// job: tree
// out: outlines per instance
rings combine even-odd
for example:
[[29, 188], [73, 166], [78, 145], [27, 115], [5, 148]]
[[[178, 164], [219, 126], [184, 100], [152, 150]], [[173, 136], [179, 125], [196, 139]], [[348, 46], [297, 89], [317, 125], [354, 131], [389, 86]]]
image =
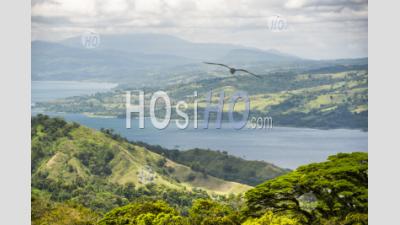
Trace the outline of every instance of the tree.
[[298, 220], [286, 215], [279, 215], [275, 214], [271, 211], [267, 211], [261, 218], [251, 218], [245, 221], [242, 225], [301, 225], [301, 224]]
[[315, 163], [305, 166], [300, 167], [296, 170], [288, 174], [266, 182], [247, 192], [245, 196], [247, 201], [248, 208], [245, 213], [249, 216], [258, 217], [262, 216], [265, 210], [271, 210], [275, 212], [285, 212], [294, 215], [308, 223], [314, 223], [321, 218], [338, 218], [343, 221], [349, 214], [367, 214], [368, 210], [368, 154], [359, 152], [348, 154], [342, 153], [329, 157], [327, 162], [319, 163]]
[[112, 224], [116, 225], [135, 224], [151, 225], [172, 224], [182, 225], [186, 224], [186, 220], [182, 217], [178, 215], [177, 211], [171, 207], [163, 201], [156, 201], [152, 202], [148, 202], [134, 203], [121, 207], [116, 208], [107, 213], [99, 223], [99, 225], [105, 225]]
[[189, 211], [189, 216], [191, 224], [206, 225], [233, 225], [240, 224], [238, 215], [230, 206], [208, 199], [199, 199], [194, 201], [192, 208]]
[[49, 224], [66, 225], [74, 224], [77, 225], [95, 225], [99, 218], [99, 214], [95, 213], [89, 209], [75, 203], [69, 202], [62, 203], [58, 203], [52, 202], [47, 194], [36, 189], [32, 190], [31, 205], [32, 210], [31, 214], [32, 224], [35, 225]]

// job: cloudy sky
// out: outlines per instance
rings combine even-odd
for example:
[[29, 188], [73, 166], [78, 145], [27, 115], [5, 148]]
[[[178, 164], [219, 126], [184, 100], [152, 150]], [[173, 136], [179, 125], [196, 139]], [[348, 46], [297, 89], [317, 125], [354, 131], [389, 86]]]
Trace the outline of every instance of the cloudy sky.
[[[163, 33], [173, 35], [194, 42], [205, 42], [232, 43], [264, 49], [275, 49], [303, 57], [317, 59], [366, 57], [368, 53], [368, 0], [363, 0], [32, 0], [32, 39], [55, 41], [74, 36], [79, 36], [88, 30], [103, 34], [138, 33]], [[284, 25], [280, 28], [272, 25], [278, 21]]]

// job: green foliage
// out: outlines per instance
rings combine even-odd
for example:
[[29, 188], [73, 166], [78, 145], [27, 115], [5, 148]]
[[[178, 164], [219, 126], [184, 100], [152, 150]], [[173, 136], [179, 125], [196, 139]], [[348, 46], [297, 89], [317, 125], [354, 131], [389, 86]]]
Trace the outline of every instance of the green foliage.
[[256, 185], [273, 178], [285, 174], [291, 170], [280, 168], [272, 164], [263, 161], [245, 160], [241, 158], [230, 155], [226, 152], [199, 149], [195, 149], [184, 151], [166, 149], [160, 146], [151, 145], [141, 142], [133, 142], [134, 144], [145, 147], [151, 151], [158, 153], [172, 160], [188, 166], [195, 171], [205, 173], [226, 180], [233, 181], [250, 185]]
[[209, 195], [204, 191], [197, 189], [190, 191], [172, 189], [164, 186], [147, 185], [146, 187], [136, 187], [133, 183], [128, 183], [124, 185], [120, 185], [107, 182], [101, 179], [95, 179], [91, 181], [82, 181], [82, 183], [65, 184], [59, 181], [38, 177], [34, 177], [32, 181], [32, 186], [51, 193], [49, 198], [53, 201], [63, 201], [72, 200], [81, 204], [91, 209], [101, 213], [106, 212], [114, 208], [127, 204], [131, 201], [145, 200], [152, 201], [161, 199], [172, 205], [180, 208], [182, 212], [186, 212], [191, 205], [193, 199], [202, 198], [208, 198]]
[[[240, 195], [221, 196], [209, 194], [198, 188], [177, 189], [155, 183], [144, 185], [132, 182], [119, 183], [110, 181], [114, 173], [112, 166], [133, 153], [143, 161], [134, 161], [139, 164], [144, 162], [156, 170], [165, 170], [167, 176], [169, 172], [165, 168], [170, 162], [163, 157], [194, 163], [190, 165], [206, 175], [210, 170], [222, 175], [236, 172], [240, 173], [246, 171], [247, 166], [252, 170], [266, 164], [262, 163], [253, 167], [245, 161], [231, 156], [224, 152], [216, 152], [200, 150], [193, 150], [181, 155], [179, 151], [169, 151], [156, 146], [151, 150], [161, 155], [144, 150], [148, 145], [131, 143], [110, 131], [97, 132], [74, 124], [70, 124], [60, 119], [40, 115], [32, 118], [32, 193], [32, 224], [55, 224], [59, 225], [74, 224], [81, 225], [98, 224], [139, 224], [215, 225], [298, 225], [302, 224], [329, 225], [368, 225], [368, 153], [337, 154], [329, 157], [327, 162], [308, 164], [286, 174], [267, 181], [245, 193], [245, 203]], [[186, 175], [196, 174], [192, 169]], [[217, 165], [221, 166], [220, 170], [212, 168]], [[240, 164], [239, 168], [230, 161]], [[199, 167], [204, 162], [204, 169]], [[123, 152], [122, 158], [119, 152]]]
[[75, 203], [69, 202], [61, 203], [57, 203], [53, 202], [43, 193], [37, 190], [32, 190], [31, 204], [32, 210], [31, 215], [32, 225], [72, 225], [70, 224], [79, 225], [95, 225], [99, 219], [101, 217], [89, 209]]
[[[274, 120], [274, 125], [302, 127], [331, 128], [349, 128], [368, 129], [368, 76], [367, 65], [357, 66], [336, 66], [328, 65], [324, 68], [317, 70], [308, 68], [302, 69], [289, 68], [285, 67], [269, 73], [261, 79], [250, 79], [246, 76], [211, 78], [189, 82], [184, 85], [180, 82], [168, 86], [163, 88], [174, 101], [181, 100], [185, 96], [190, 96], [195, 91], [199, 91], [198, 119], [202, 118], [205, 105], [204, 101], [205, 91], [212, 90], [224, 90], [227, 94], [239, 90], [246, 91], [250, 96], [250, 116], [271, 116]], [[43, 107], [48, 111], [69, 112], [76, 113], [87, 112], [97, 115], [108, 115], [125, 117], [125, 101], [122, 91], [131, 90], [132, 86], [110, 92], [87, 96], [69, 98], [52, 102], [38, 103], [37, 107]], [[193, 102], [187, 98], [189, 106], [187, 113], [193, 119]], [[261, 64], [253, 69], [263, 71], [270, 70], [269, 65]], [[146, 88], [146, 93], [153, 92], [157, 89], [153, 88]], [[171, 118], [179, 118], [173, 110]], [[223, 118], [228, 118], [226, 109]], [[189, 75], [186, 70], [185, 78]], [[145, 109], [146, 114], [150, 111]], [[156, 114], [161, 113], [156, 110]], [[195, 75], [198, 76], [198, 70]]]
[[[190, 167], [193, 170], [202, 173], [206, 176], [208, 174], [216, 177], [222, 179], [250, 185], [256, 185], [273, 178], [284, 174], [290, 171], [289, 169], [284, 169], [267, 162], [251, 160], [246, 160], [239, 157], [233, 156], [224, 151], [216, 151], [201, 149], [195, 149], [184, 151], [166, 149], [158, 145], [151, 145], [140, 141], [136, 142], [131, 141], [130, 143], [135, 145], [140, 146], [174, 161]], [[124, 141], [129, 142], [127, 139], [116, 133], [111, 129], [106, 129], [102, 128], [101, 131], [112, 139], [119, 141]], [[157, 161], [157, 166], [162, 167], [165, 165], [167, 159], [163, 158]], [[189, 174], [186, 180], [190, 181], [194, 179], [193, 175]], [[169, 167], [166, 169], [170, 172], [173, 172], [174, 168]]]
[[111, 224], [116, 225], [134, 224], [147, 225], [154, 225], [175, 224], [180, 225], [186, 224], [186, 221], [183, 217], [179, 216], [177, 211], [171, 207], [166, 203], [162, 201], [157, 201], [153, 202], [134, 203], [118, 208], [114, 209], [105, 215], [98, 225], [107, 225]]
[[327, 162], [319, 163], [315, 163], [305, 166], [300, 167], [296, 170], [290, 173], [266, 182], [249, 191], [246, 193], [247, 205], [246, 215], [259, 217], [264, 214], [266, 210], [282, 211], [296, 215], [304, 221], [310, 223], [314, 223], [321, 218], [327, 219], [334, 218], [342, 220], [351, 215], [360, 215], [367, 214], [368, 210], [368, 157], [367, 153], [356, 153], [346, 154], [343, 153], [329, 157]]
[[33, 172], [36, 169], [42, 160], [47, 158], [53, 153], [51, 150], [51, 146], [57, 139], [64, 138], [70, 138], [70, 131], [80, 126], [76, 123], [68, 123], [64, 120], [60, 118], [51, 118], [45, 115], [39, 114], [36, 116], [31, 118], [31, 124], [31, 161], [31, 168]]
[[337, 128], [339, 123], [341, 128], [358, 128], [364, 130], [368, 130], [368, 111], [364, 111], [359, 113], [355, 112], [351, 112], [346, 104], [338, 106], [331, 110], [323, 111], [316, 109], [311, 110], [308, 112], [292, 112], [288, 115], [279, 113], [282, 111], [279, 107], [285, 107], [285, 104], [292, 104], [289, 102], [285, 102], [278, 107], [272, 107], [275, 112], [267, 114], [275, 119], [273, 120], [278, 122], [274, 125], [287, 126], [303, 127], [305, 123], [310, 127], [319, 128]]
[[[143, 200], [154, 200], [161, 199], [174, 206], [178, 206], [182, 212], [187, 212], [195, 198], [208, 198], [208, 193], [201, 189], [185, 190], [183, 186], [179, 188], [167, 186], [169, 183], [142, 186], [137, 182], [131, 181], [118, 183], [112, 181], [113, 169], [120, 173], [127, 173], [131, 172], [125, 164], [132, 161], [126, 161], [126, 157], [136, 158], [134, 166], [141, 165], [152, 166], [153, 170], [163, 170], [167, 159], [146, 150], [134, 150], [136, 146], [131, 144], [119, 136], [113, 136], [113, 140], [109, 138], [113, 135], [111, 131], [104, 130], [105, 135], [99, 132], [82, 127], [76, 124], [67, 123], [62, 119], [39, 115], [32, 118], [32, 164], [36, 164], [32, 170], [31, 187], [50, 193], [48, 197], [50, 201], [64, 202], [73, 201], [78, 203], [97, 212], [104, 213], [114, 208], [125, 205], [132, 201]], [[177, 182], [166, 172], [166, 181]], [[118, 170], [114, 168], [119, 164], [122, 168]], [[126, 163], [121, 163], [124, 159]]]
[[99, 146], [95, 144], [85, 142], [83, 148], [84, 146], [84, 150], [76, 154], [76, 156], [83, 164], [84, 165], [89, 168], [90, 172], [96, 175], [101, 176], [106, 176], [111, 175], [112, 172], [109, 163], [114, 157], [114, 153], [110, 150], [101, 146]]
[[192, 207], [189, 211], [189, 216], [191, 224], [208, 225], [232, 225], [239, 224], [239, 218], [238, 213], [234, 211], [234, 210], [231, 206], [214, 201], [207, 199], [199, 199], [194, 202]]
[[247, 220], [242, 224], [245, 225], [301, 225], [301, 224], [298, 220], [287, 215], [283, 215], [275, 214], [271, 211], [267, 211], [262, 217], [258, 218], [251, 218]]

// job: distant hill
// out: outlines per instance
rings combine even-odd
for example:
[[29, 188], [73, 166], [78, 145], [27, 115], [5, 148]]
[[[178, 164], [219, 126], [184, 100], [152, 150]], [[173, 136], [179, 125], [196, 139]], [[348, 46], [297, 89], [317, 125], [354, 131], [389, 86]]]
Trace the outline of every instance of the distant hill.
[[152, 54], [136, 52], [131, 52], [109, 49], [105, 50], [95, 49], [88, 49], [68, 46], [58, 43], [35, 41], [32, 44], [32, 80], [78, 80], [76, 81], [89, 80], [122, 82], [134, 80], [137, 84], [150, 78], [142, 75], [149, 71], [157, 71], [176, 66], [195, 62], [192, 60], [174, 55], [160, 54]]
[[251, 63], [262, 63], [260, 62], [269, 63], [277, 63], [290, 62], [300, 61], [304, 60], [298, 57], [282, 53], [276, 50], [263, 51], [255, 49], [233, 49], [220, 59], [221, 61], [229, 63], [238, 63], [242, 64]]
[[88, 80], [116, 82], [122, 84], [159, 85], [160, 83], [153, 80], [166, 82], [171, 81], [189, 81], [193, 79], [202, 79], [213, 76], [207, 73], [209, 68], [203, 65], [202, 61], [213, 61], [240, 64], [264, 63], [280, 65], [284, 63], [289, 63], [302, 60], [297, 57], [288, 55], [275, 50], [264, 51], [239, 45], [212, 43], [194, 43], [173, 36], [160, 34], [126, 34], [122, 35], [101, 35], [100, 45], [93, 49], [87, 49], [81, 43], [81, 37], [74, 37], [58, 42], [32, 41], [32, 80], [68, 80], [81, 81]]
[[[246, 91], [250, 98], [250, 116], [272, 116], [275, 126], [285, 126], [323, 128], [354, 128], [368, 130], [368, 65], [362, 64], [366, 60], [343, 60], [341, 65], [334, 65], [334, 61], [329, 61], [329, 66], [313, 69], [298, 72], [292, 71], [284, 71], [264, 74], [260, 73], [263, 79], [258, 79], [245, 75], [219, 77], [190, 82], [183, 84], [178, 82], [163, 88], [174, 101], [182, 100], [186, 96], [192, 95], [194, 91], [198, 91], [198, 117], [202, 118], [206, 104], [205, 93], [211, 90], [215, 93], [222, 90], [229, 96], [236, 91]], [[74, 97], [42, 103], [37, 103], [36, 107], [49, 111], [76, 113], [90, 113], [96, 115], [116, 116], [125, 117], [125, 90], [135, 90], [135, 86], [127, 86], [110, 92], [86, 96]], [[186, 112], [193, 118], [192, 112], [191, 99], [185, 99], [189, 104], [189, 108]], [[227, 112], [229, 104], [224, 104], [224, 118], [228, 118]], [[172, 112], [172, 117], [177, 118], [176, 113]], [[147, 93], [155, 92], [148, 89]], [[145, 113], [150, 112], [146, 107]], [[149, 103], [149, 97], [145, 101]], [[348, 64], [353, 62], [355, 65]]]
[[81, 37], [74, 37], [58, 42], [32, 41], [32, 80], [49, 80], [100, 81], [113, 82], [126, 86], [163, 86], [180, 83], [185, 83], [219, 77], [229, 76], [224, 68], [202, 64], [206, 61], [225, 63], [231, 66], [244, 68], [261, 75], [267, 74], [271, 72], [288, 71], [299, 73], [314, 71], [319, 72], [338, 72], [353, 69], [367, 69], [368, 58], [354, 59], [322, 60], [312, 60], [300, 58], [274, 49], [264, 50], [237, 45], [214, 43], [194, 43], [174, 36], [159, 34], [122, 34], [120, 35], [101, 35], [100, 45], [93, 49], [86, 49], [81, 42]]
[[[134, 34], [100, 35], [101, 42], [97, 50], [111, 50], [124, 52], [166, 55], [173, 55], [181, 57], [195, 59], [199, 61], [209, 59], [216, 59], [223, 56], [233, 49], [240, 48], [245, 48], [245, 47], [237, 45], [213, 43], [194, 43], [171, 35], [146, 33], [138, 33]], [[81, 41], [81, 37], [74, 37], [62, 41], [61, 44], [79, 48], [83, 48]]]

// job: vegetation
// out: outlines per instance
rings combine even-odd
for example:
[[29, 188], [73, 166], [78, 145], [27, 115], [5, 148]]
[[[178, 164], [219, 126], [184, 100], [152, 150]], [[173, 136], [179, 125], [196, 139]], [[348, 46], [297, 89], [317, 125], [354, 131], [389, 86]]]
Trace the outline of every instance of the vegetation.
[[76, 203], [72, 202], [57, 203], [50, 200], [49, 196], [42, 192], [36, 189], [32, 189], [31, 206], [32, 209], [31, 214], [32, 225], [54, 224], [61, 225], [69, 225], [73, 224], [78, 225], [95, 225], [97, 221], [101, 218], [100, 215], [87, 208], [84, 207]]
[[228, 182], [210, 175], [194, 171], [188, 167], [174, 162], [141, 146], [132, 144], [117, 136], [112, 137], [105, 132], [100, 132], [75, 124], [66, 123], [64, 120], [41, 115], [32, 118], [32, 187], [50, 194], [50, 200], [62, 202], [72, 200], [97, 212], [101, 213], [126, 204], [135, 199], [162, 199], [172, 205], [187, 209], [191, 204], [192, 199], [201, 198], [208, 198], [213, 195], [225, 195], [231, 193], [240, 193], [249, 189], [249, 186], [233, 182]]
[[247, 204], [246, 215], [254, 217], [262, 216], [266, 211], [271, 210], [295, 216], [304, 223], [323, 224], [327, 221], [339, 221], [344, 224], [353, 224], [346, 222], [355, 220], [360, 221], [354, 224], [367, 224], [368, 202], [368, 158], [367, 153], [353, 153], [351, 154], [340, 154], [329, 157], [327, 162], [310, 164], [310, 165], [300, 167], [296, 170], [290, 173], [266, 182], [247, 192], [246, 195]]
[[[367, 68], [361, 67], [346, 67], [341, 69], [329, 68], [322, 70], [300, 70], [272, 72], [264, 75], [262, 79], [250, 79], [246, 77], [227, 77], [210, 78], [184, 84], [180, 83], [163, 87], [174, 103], [178, 100], [185, 100], [189, 107], [186, 111], [192, 119], [194, 99], [190, 97], [194, 91], [198, 91], [198, 117], [202, 118], [204, 108], [206, 104], [205, 100], [206, 92], [212, 90], [216, 93], [222, 90], [225, 92], [225, 102], [223, 118], [228, 119], [229, 98], [234, 91], [240, 90], [248, 92], [250, 99], [250, 116], [271, 116], [274, 121], [274, 125], [304, 127], [329, 128], [350, 128], [367, 129], [368, 113], [368, 75]], [[37, 103], [36, 107], [43, 108], [48, 111], [80, 113], [87, 113], [92, 115], [125, 117], [125, 90], [133, 90], [129, 86], [105, 93], [100, 93], [88, 96], [74, 97], [42, 103]], [[146, 94], [145, 98], [148, 105], [150, 101], [150, 94], [156, 92], [157, 88], [143, 88]], [[243, 109], [243, 105], [238, 104], [235, 109], [239, 113]], [[173, 110], [172, 117], [179, 118]], [[157, 113], [163, 113], [160, 109]], [[146, 109], [146, 114], [150, 111]]]
[[[193, 170], [202, 173], [205, 177], [208, 174], [225, 180], [237, 182], [254, 186], [265, 181], [284, 174], [290, 171], [289, 169], [283, 169], [272, 164], [264, 161], [245, 160], [241, 158], [230, 155], [225, 151], [217, 151], [201, 149], [195, 149], [184, 151], [166, 149], [158, 145], [152, 145], [138, 141], [130, 141], [123, 137], [112, 129], [106, 128], [102, 128], [99, 130], [114, 140], [130, 142], [135, 145], [143, 147], [153, 152], [163, 156], [171, 160], [187, 166]], [[162, 158], [156, 163], [160, 166], [164, 166], [167, 162], [165, 158]]]
[[258, 218], [251, 218], [247, 220], [242, 224], [245, 225], [300, 225], [303, 223], [300, 223], [297, 219], [290, 215], [278, 214], [274, 213], [271, 211], [267, 211], [262, 217]]
[[177, 211], [171, 207], [166, 203], [162, 201], [156, 201], [154, 202], [148, 202], [134, 203], [118, 208], [114, 209], [106, 214], [103, 218], [99, 223], [99, 225], [106, 225], [113, 224], [117, 225], [128, 224], [152, 224], [156, 225], [173, 224], [180, 225], [187, 224], [186, 220], [181, 216], [179, 216]]
[[[327, 162], [309, 164], [263, 183], [252, 189], [248, 186], [225, 181], [214, 177], [205, 171], [198, 172], [147, 149], [144, 145], [130, 143], [108, 130], [100, 132], [72, 123], [67, 123], [60, 119], [39, 115], [32, 118], [32, 185], [32, 224], [72, 224], [87, 225], [94, 224], [105, 225], [136, 224], [219, 225], [300, 225], [304, 224], [341, 225], [353, 224], [358, 225], [368, 224], [368, 153], [337, 154], [329, 157]], [[206, 159], [192, 159], [201, 161]]]
[[240, 220], [239, 213], [234, 211], [233, 207], [225, 204], [214, 201], [208, 200], [200, 199], [195, 201], [189, 213], [189, 218], [190, 224], [202, 224], [207, 225], [216, 224], [231, 225], [240, 224]]
[[263, 161], [245, 160], [241, 158], [230, 155], [225, 151], [217, 151], [201, 149], [194, 149], [185, 151], [173, 150], [169, 150], [159, 146], [150, 145], [142, 142], [133, 142], [138, 145], [139, 145], [179, 163], [189, 166], [193, 170], [214, 176], [222, 179], [246, 184], [254, 186], [268, 180], [284, 174], [290, 171], [289, 169], [283, 169], [269, 163]]

